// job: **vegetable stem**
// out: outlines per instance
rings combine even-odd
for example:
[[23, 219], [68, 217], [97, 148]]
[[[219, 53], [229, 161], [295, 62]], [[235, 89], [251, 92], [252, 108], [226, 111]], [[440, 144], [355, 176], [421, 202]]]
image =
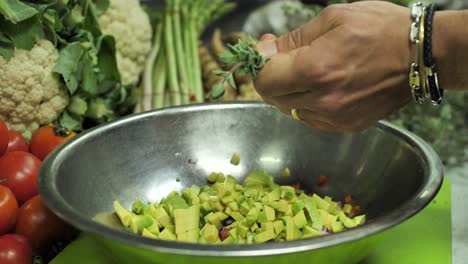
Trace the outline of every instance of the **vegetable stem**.
[[181, 15], [180, 17], [181, 9], [181, 4], [180, 0], [173, 0], [173, 27], [174, 31], [173, 31], [175, 43], [176, 58], [177, 66], [179, 77], [179, 82], [182, 96], [181, 100], [183, 104], [189, 103], [188, 79], [188, 75], [186, 67], [187, 67], [187, 63], [185, 60], [186, 56], [183, 47], [183, 40], [181, 28]]
[[153, 90], [153, 109], [156, 109], [164, 107], [164, 90], [166, 86], [167, 82], [167, 71], [165, 63], [165, 54], [161, 53], [156, 62], [156, 66], [154, 67], [153, 76], [153, 81], [154, 85]]
[[156, 30], [153, 49], [152, 49], [148, 59], [147, 58], [145, 69], [143, 75], [143, 83], [141, 107], [140, 111], [147, 111], [152, 109], [152, 97], [155, 95], [152, 93], [153, 89], [153, 82], [154, 76], [153, 78], [154, 66], [155, 66], [157, 57], [161, 57], [162, 49], [162, 31], [163, 29], [161, 25], [159, 25]]
[[173, 37], [172, 16], [171, 11], [172, 13], [173, 2], [170, 0], [166, 0], [167, 7], [166, 8], [165, 21], [164, 19], [165, 27], [165, 47], [167, 59], [169, 88], [169, 95], [171, 103], [174, 106], [181, 105], [182, 101], [181, 100], [179, 82], [176, 61], [176, 57], [174, 53], [174, 41]]

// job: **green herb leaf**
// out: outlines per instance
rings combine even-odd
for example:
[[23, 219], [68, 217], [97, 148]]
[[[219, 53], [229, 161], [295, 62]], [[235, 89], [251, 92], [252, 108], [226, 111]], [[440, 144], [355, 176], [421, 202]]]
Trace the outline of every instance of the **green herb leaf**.
[[236, 90], [237, 88], [236, 82], [235, 81], [234, 76], [233, 74], [229, 74], [231, 75], [227, 76], [226, 80], [229, 84], [231, 87], [231, 88]]
[[85, 57], [82, 61], [82, 90], [88, 95], [92, 97], [97, 95], [98, 93], [98, 87], [96, 74], [94, 71], [92, 63], [90, 59], [86, 56]]
[[15, 24], [30, 18], [37, 14], [37, 10], [25, 4], [18, 0], [1, 0], [0, 3], [0, 13], [3, 14], [6, 19], [12, 23]]
[[53, 69], [53, 73], [54, 72], [61, 74], [71, 95], [75, 93], [78, 88], [78, 85], [80, 80], [79, 67], [79, 63], [83, 54], [84, 50], [79, 41], [71, 43], [60, 51], [59, 58], [56, 65]]
[[214, 85], [209, 95], [210, 98], [214, 100], [219, 98], [223, 96], [225, 92], [225, 89], [223, 83], [219, 83]]

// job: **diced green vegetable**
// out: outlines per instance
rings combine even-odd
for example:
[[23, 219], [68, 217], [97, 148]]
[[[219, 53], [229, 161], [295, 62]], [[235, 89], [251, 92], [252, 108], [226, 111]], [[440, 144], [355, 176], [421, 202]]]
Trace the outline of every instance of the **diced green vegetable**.
[[[269, 241], [286, 241], [323, 235], [328, 232], [335, 233], [364, 224], [366, 219], [364, 214], [351, 218], [345, 213], [351, 205], [346, 204], [342, 210], [331, 197], [321, 197], [315, 194], [310, 196], [289, 186], [280, 186], [274, 183], [272, 176], [264, 172], [254, 171], [244, 181], [243, 185], [239, 185], [234, 177], [220, 173], [213, 173], [207, 178], [213, 185], [200, 187], [194, 185], [181, 191], [181, 194], [172, 192], [158, 203], [145, 203], [140, 200], [135, 201], [132, 206], [132, 211], [126, 210], [118, 201], [114, 202], [115, 211], [121, 222], [131, 232], [155, 239], [173, 240], [196, 243], [263, 243]], [[326, 228], [327, 232], [322, 232]]]

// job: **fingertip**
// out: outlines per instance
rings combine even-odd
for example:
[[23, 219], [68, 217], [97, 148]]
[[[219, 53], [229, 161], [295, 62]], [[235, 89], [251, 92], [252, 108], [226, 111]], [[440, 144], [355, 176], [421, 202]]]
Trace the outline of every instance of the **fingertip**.
[[260, 37], [260, 41], [276, 40], [277, 37], [274, 34], [268, 33], [266, 34], [265, 34]]
[[261, 41], [257, 43], [257, 50], [264, 56], [268, 58], [269, 58], [277, 54], [278, 52], [276, 41], [274, 39], [272, 40], [267, 40]]

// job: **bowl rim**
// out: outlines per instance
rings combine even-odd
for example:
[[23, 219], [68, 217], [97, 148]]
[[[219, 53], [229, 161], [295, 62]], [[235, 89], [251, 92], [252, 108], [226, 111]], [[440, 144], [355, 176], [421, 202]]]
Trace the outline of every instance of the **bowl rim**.
[[225, 257], [245, 257], [287, 254], [319, 249], [355, 241], [380, 233], [404, 222], [426, 207], [436, 195], [440, 189], [443, 181], [443, 164], [431, 146], [418, 136], [405, 129], [385, 121], [380, 121], [372, 127], [377, 128], [397, 136], [415, 149], [425, 164], [428, 177], [415, 195], [397, 208], [391, 211], [383, 217], [379, 217], [365, 225], [343, 232], [325, 236], [275, 243], [271, 243], [240, 245], [218, 245], [181, 242], [151, 239], [124, 232], [107, 227], [79, 214], [73, 207], [64, 200], [56, 187], [57, 169], [62, 160], [77, 144], [107, 130], [115, 128], [125, 123], [162, 115], [199, 111], [222, 109], [255, 108], [275, 108], [262, 102], [251, 101], [243, 102], [229, 102], [207, 103], [170, 107], [130, 115], [108, 123], [97, 126], [81, 133], [54, 150], [44, 161], [40, 169], [37, 180], [39, 193], [48, 207], [57, 215], [80, 230], [113, 241], [129, 246], [147, 249], [161, 253], [185, 255]]

